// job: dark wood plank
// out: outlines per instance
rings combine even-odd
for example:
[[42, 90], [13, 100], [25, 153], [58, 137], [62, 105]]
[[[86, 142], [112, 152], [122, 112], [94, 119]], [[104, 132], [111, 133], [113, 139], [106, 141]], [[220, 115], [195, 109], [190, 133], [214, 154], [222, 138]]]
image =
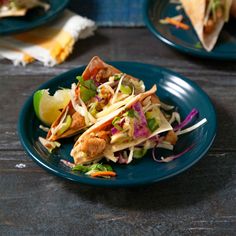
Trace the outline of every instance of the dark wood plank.
[[[1, 194], [0, 199], [2, 204], [1, 209], [3, 213], [1, 221], [1, 228], [3, 235], [14, 233], [16, 229], [22, 234], [33, 235], [42, 233], [63, 235], [68, 233], [73, 234], [80, 232], [86, 235], [145, 235], [167, 235], [187, 235], [191, 234], [202, 235], [219, 235], [223, 233], [227, 235], [233, 235], [236, 223], [236, 213], [235, 198], [232, 194], [235, 188], [236, 153], [215, 152], [210, 154], [195, 166], [182, 174], [164, 182], [144, 187], [124, 189], [108, 189], [98, 188], [82, 185], [67, 181], [49, 174], [30, 161], [28, 157], [21, 151], [13, 152], [0, 152], [1, 170], [1, 186], [4, 190]], [[18, 170], [14, 165], [22, 163], [27, 167]]]
[[[21, 148], [16, 133], [16, 123], [19, 111], [27, 97], [42, 83], [65, 71], [87, 63], [94, 55], [98, 55], [107, 60], [128, 60], [139, 61], [159, 65], [176, 71], [193, 80], [207, 92], [215, 105], [220, 125], [218, 134], [214, 148], [232, 150], [236, 150], [236, 133], [233, 131], [229, 137], [228, 131], [235, 127], [234, 120], [236, 120], [236, 105], [235, 101], [236, 81], [236, 68], [235, 63], [227, 62], [210, 61], [207, 64], [203, 61], [183, 55], [178, 52], [172, 50], [158, 41], [145, 29], [130, 29], [126, 30], [118, 29], [101, 29], [96, 36], [87, 40], [83, 40], [77, 44], [74, 52], [71, 56], [68, 61], [61, 65], [51, 68], [44, 67], [36, 63], [28, 66], [22, 69], [22, 67], [14, 67], [10, 64], [5, 62], [4, 66], [0, 67], [0, 71], [1, 75], [0, 79], [1, 87], [0, 100], [9, 102], [1, 104], [3, 114], [9, 114], [2, 118], [4, 122], [0, 124], [4, 137], [0, 142], [0, 150], [9, 147], [18, 149]], [[144, 49], [139, 46], [141, 40], [150, 46]], [[9, 96], [9, 94], [17, 94], [17, 100], [15, 96]], [[140, 39], [137, 43], [136, 37]], [[96, 50], [91, 50], [96, 46]]]

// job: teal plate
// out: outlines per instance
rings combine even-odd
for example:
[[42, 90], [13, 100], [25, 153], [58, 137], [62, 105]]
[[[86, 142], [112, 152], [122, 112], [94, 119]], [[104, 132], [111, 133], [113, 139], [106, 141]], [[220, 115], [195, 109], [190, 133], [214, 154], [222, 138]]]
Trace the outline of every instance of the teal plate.
[[[33, 107], [33, 96], [29, 97], [22, 109], [19, 117], [18, 126], [18, 131], [21, 142], [24, 148], [31, 158], [35, 161], [42, 167], [56, 175], [61, 177], [81, 183], [107, 187], [128, 186], [134, 186], [154, 183], [174, 176], [189, 168], [205, 155], [214, 140], [216, 132], [216, 116], [214, 108], [208, 96], [193, 82], [169, 70], [157, 66], [132, 62], [111, 62], [111, 64], [126, 73], [134, 76], [143, 80], [147, 89], [151, 88], [153, 84], [157, 84], [158, 88], [158, 96], [164, 101], [177, 106], [182, 118], [184, 117], [194, 108], [198, 109], [200, 113], [198, 120], [205, 118], [209, 121], [205, 125], [181, 137], [176, 146], [177, 154], [194, 143], [194, 148], [179, 158], [169, 163], [158, 163], [153, 160], [150, 150], [143, 159], [135, 160], [130, 165], [111, 164], [117, 173], [117, 177], [109, 179], [93, 178], [77, 172], [72, 171], [61, 163], [59, 159], [64, 159], [69, 161], [73, 161], [70, 155], [70, 151], [73, 145], [73, 138], [61, 140], [61, 147], [50, 154], [44, 150], [37, 140], [39, 136], [47, 136], [43, 131], [39, 129], [40, 122], [35, 115]], [[82, 74], [85, 68], [84, 66], [69, 71], [56, 77], [40, 86], [38, 89], [44, 89], [49, 88], [52, 93], [60, 87], [66, 87], [70, 88], [71, 83], [76, 82], [75, 76]]]
[[[144, 3], [143, 14], [145, 23], [151, 32], [159, 39], [168, 45], [182, 52], [192, 55], [205, 58], [221, 59], [232, 60], [236, 60], [236, 29], [235, 31], [236, 19], [230, 19], [229, 23], [225, 24], [225, 25], [220, 35], [216, 45], [212, 51], [208, 52], [200, 46], [199, 40], [187, 16], [185, 15], [184, 10], [177, 11], [176, 8], [177, 4], [170, 4], [168, 0], [145, 0]], [[161, 24], [159, 20], [164, 18], [168, 16], [170, 17], [175, 16], [180, 14], [183, 15], [186, 23], [190, 26], [190, 30], [184, 30], [178, 29], [174, 26]]]
[[69, 2], [69, 0], [49, 0], [47, 1], [50, 5], [50, 9], [46, 12], [41, 8], [39, 7], [29, 10], [25, 16], [21, 17], [12, 17], [4, 18], [0, 19], [0, 35], [9, 35], [14, 33], [18, 33], [26, 31], [42, 25], [48, 22], [58, 16], [58, 14], [62, 12], [66, 7]]

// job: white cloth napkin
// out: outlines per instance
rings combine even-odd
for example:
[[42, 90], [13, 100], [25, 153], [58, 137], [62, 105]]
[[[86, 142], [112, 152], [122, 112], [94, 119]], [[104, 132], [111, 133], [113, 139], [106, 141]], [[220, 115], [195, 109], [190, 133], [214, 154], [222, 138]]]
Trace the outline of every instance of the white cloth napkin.
[[84, 17], [78, 15], [66, 9], [57, 19], [45, 25], [27, 32], [22, 33], [11, 36], [5, 36], [0, 38], [0, 58], [5, 58], [10, 60], [16, 65], [20, 64], [25, 65], [35, 60], [41, 61], [45, 66], [53, 66], [57, 64], [62, 63], [68, 56], [72, 52], [75, 42], [79, 39], [84, 39], [94, 34], [96, 27], [95, 23], [91, 20]]

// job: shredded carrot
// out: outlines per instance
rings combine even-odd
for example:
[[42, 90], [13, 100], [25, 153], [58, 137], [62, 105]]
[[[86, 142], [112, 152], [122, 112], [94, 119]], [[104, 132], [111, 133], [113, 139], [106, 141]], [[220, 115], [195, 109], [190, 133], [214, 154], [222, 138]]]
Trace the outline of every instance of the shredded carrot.
[[189, 28], [189, 26], [188, 25], [181, 22], [177, 20], [167, 17], [165, 20], [170, 24], [175, 25], [175, 26], [184, 30], [188, 30]]
[[112, 177], [116, 176], [116, 173], [112, 171], [97, 171], [99, 172], [95, 172], [90, 175], [93, 177], [99, 177], [108, 176]]

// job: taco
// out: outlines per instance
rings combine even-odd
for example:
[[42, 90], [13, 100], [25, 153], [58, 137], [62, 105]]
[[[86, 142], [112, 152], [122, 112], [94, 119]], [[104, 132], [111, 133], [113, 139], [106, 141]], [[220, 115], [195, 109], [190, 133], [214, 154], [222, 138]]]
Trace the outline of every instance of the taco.
[[20, 16], [22, 16], [26, 15], [27, 11], [30, 9], [37, 7], [42, 7], [46, 12], [50, 7], [50, 5], [46, 3], [39, 0], [0, 0], [0, 18], [7, 17]]
[[193, 26], [203, 46], [207, 51], [211, 51], [215, 45], [225, 22], [229, 20], [230, 11], [232, 0], [180, 0], [186, 13], [190, 19]]
[[[143, 151], [137, 146], [166, 131], [172, 130], [171, 126], [165, 118], [160, 109], [160, 100], [155, 96], [156, 88], [155, 84], [149, 91], [139, 94], [122, 108], [118, 109], [102, 120], [94, 125], [82, 134], [76, 142], [71, 152], [75, 164], [85, 164], [97, 161], [104, 157], [114, 162], [122, 162], [119, 156], [121, 151], [127, 151], [126, 156], [126, 163], [130, 162], [135, 151]], [[145, 148], [147, 149], [151, 148], [150, 146]]]
[[231, 16], [232, 16], [236, 18], [236, 0], [232, 0], [231, 11], [230, 10]]
[[80, 81], [76, 84], [72, 84], [71, 93], [71, 99], [68, 105], [65, 107], [60, 115], [52, 125], [47, 135], [47, 140], [52, 141], [72, 136], [76, 134], [80, 131], [87, 128], [103, 118], [126, 104], [138, 94], [144, 92], [145, 88], [143, 82], [131, 76], [125, 74], [114, 67], [103, 62], [99, 57], [95, 56], [92, 59], [81, 76], [76, 77]]

